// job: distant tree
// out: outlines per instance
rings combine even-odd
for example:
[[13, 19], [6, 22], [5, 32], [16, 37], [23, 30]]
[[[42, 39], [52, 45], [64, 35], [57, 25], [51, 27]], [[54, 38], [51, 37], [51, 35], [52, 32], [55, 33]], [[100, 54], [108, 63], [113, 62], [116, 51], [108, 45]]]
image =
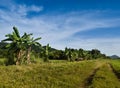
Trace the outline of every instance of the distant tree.
[[85, 60], [89, 60], [93, 59], [92, 56], [91, 51], [86, 51], [86, 55], [84, 57]]
[[65, 50], [65, 54], [67, 58], [68, 61], [73, 61], [72, 57], [72, 53], [73, 53], [72, 49], [69, 48], [69, 50], [66, 46]]
[[92, 49], [91, 54], [92, 54], [92, 58], [95, 59], [99, 58], [101, 56], [101, 52], [97, 49]]
[[84, 51], [83, 49], [79, 49], [78, 52], [78, 58], [83, 58], [84, 56], [83, 50]]
[[44, 58], [44, 62], [48, 62], [49, 60], [49, 52], [50, 48], [51, 48], [49, 44], [47, 44], [46, 48], [45, 46], [44, 55], [45, 55]]

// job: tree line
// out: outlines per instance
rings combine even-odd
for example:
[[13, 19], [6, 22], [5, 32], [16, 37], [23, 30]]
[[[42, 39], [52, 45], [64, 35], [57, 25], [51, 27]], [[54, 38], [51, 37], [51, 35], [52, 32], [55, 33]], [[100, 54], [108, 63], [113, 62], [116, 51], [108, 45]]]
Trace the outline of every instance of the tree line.
[[53, 48], [48, 44], [45, 46], [43, 46], [37, 41], [41, 39], [41, 37], [37, 38], [34, 39], [33, 35], [34, 34], [30, 33], [31, 34], [25, 33], [21, 36], [19, 31], [18, 31], [17, 27], [13, 27], [13, 32], [9, 34], [5, 35], [6, 39], [2, 40], [0, 43], [0, 58], [6, 58], [7, 60], [6, 65], [10, 65], [14, 64], [18, 65], [23, 64], [30, 64], [32, 61], [31, 55], [35, 57], [36, 58], [42, 58], [44, 62], [49, 62], [49, 60], [62, 60], [75, 61], [88, 60], [102, 58], [107, 58], [107, 56], [106, 55], [101, 53], [98, 49], [86, 50], [81, 49], [83, 48], [78, 49], [68, 48], [67, 47], [63, 50], [58, 50]]

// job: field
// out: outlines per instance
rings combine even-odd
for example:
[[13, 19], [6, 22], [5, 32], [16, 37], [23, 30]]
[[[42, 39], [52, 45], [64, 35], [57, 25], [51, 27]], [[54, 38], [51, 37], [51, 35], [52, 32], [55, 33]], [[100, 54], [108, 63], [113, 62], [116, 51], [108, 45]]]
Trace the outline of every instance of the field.
[[118, 60], [88, 60], [84, 61], [75, 62], [59, 61], [51, 61], [47, 63], [40, 62], [35, 64], [26, 65], [16, 66], [15, 65], [9, 66], [0, 66], [0, 88], [120, 88], [120, 61]]

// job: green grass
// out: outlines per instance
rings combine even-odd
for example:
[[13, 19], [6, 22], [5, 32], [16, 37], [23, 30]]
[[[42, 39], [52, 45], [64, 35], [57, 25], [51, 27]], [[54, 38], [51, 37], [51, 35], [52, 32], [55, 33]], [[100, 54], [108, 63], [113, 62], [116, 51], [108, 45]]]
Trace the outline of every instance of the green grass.
[[95, 67], [96, 65], [96, 61], [83, 61], [81, 62], [62, 62], [57, 63], [53, 62], [49, 63], [33, 64], [25, 66], [11, 66], [5, 67], [7, 66], [1, 66], [0, 69], [0, 87], [7, 88], [40, 88], [82, 88], [84, 86], [84, 82], [85, 80], [90, 74]]
[[120, 88], [120, 82], [119, 81], [113, 72], [109, 64], [105, 64], [104, 66], [100, 67], [100, 68], [95, 74], [92, 81], [91, 86], [90, 84], [89, 88]]
[[[50, 62], [46, 63], [39, 61], [36, 63], [28, 65], [14, 66], [16, 65], [8, 66], [0, 66], [0, 88], [89, 88], [120, 88], [119, 86], [120, 82], [118, 80], [115, 75], [110, 68], [107, 63], [112, 61], [102, 60], [94, 60], [75, 62], [68, 62], [64, 60], [51, 60]], [[92, 73], [93, 75], [94, 70], [98, 68], [100, 68], [101, 69], [97, 70], [93, 77], [92, 81], [91, 79], [91, 84], [87, 85], [86, 82], [90, 76]]]
[[120, 60], [112, 60], [110, 63], [112, 66], [115, 72], [117, 72], [117, 73], [120, 77]]
[[0, 65], [5, 65], [6, 59], [7, 58], [0, 58]]

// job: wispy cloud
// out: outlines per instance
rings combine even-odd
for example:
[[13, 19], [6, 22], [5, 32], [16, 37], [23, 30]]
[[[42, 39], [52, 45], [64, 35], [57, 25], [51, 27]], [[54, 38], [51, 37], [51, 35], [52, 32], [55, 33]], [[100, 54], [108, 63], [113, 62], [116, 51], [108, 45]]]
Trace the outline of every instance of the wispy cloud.
[[15, 5], [12, 9], [11, 9], [13, 13], [15, 12], [19, 14], [19, 15], [26, 16], [28, 12], [39, 12], [43, 10], [43, 8], [44, 7], [40, 6], [39, 7], [34, 5], [30, 6], [23, 5], [19, 5], [18, 7], [17, 5], [17, 9]]
[[[119, 17], [107, 18], [104, 17], [104, 14], [109, 14], [109, 12], [95, 11], [90, 11], [72, 12], [68, 12], [70, 13], [55, 15], [57, 14], [51, 15], [48, 14], [36, 16], [31, 18], [28, 18], [27, 15], [30, 11], [37, 12], [39, 12], [43, 10], [43, 6], [38, 6], [40, 7], [34, 5], [30, 6], [22, 5], [14, 5], [10, 8], [11, 9], [6, 11], [1, 9], [0, 12], [0, 28], [1, 26], [0, 33], [0, 39], [1, 41], [4, 37], [4, 35], [11, 32], [12, 26], [17, 26], [19, 29], [21, 33], [26, 32], [33, 33], [35, 37], [37, 37], [41, 36], [42, 38], [41, 43], [44, 44], [50, 43], [52, 46], [53, 47], [60, 49], [62, 49], [67, 46], [69, 47], [78, 48], [90, 49], [95, 48], [101, 49], [103, 53], [111, 54], [112, 51], [120, 56], [118, 48], [115, 46], [120, 47], [118, 44], [120, 43], [119, 38], [117, 39], [102, 39], [90, 38], [86, 39], [73, 36], [78, 32], [86, 31], [91, 30], [97, 30], [98, 28], [102, 28], [119, 27], [120, 19]], [[112, 49], [111, 47], [112, 45]]]

